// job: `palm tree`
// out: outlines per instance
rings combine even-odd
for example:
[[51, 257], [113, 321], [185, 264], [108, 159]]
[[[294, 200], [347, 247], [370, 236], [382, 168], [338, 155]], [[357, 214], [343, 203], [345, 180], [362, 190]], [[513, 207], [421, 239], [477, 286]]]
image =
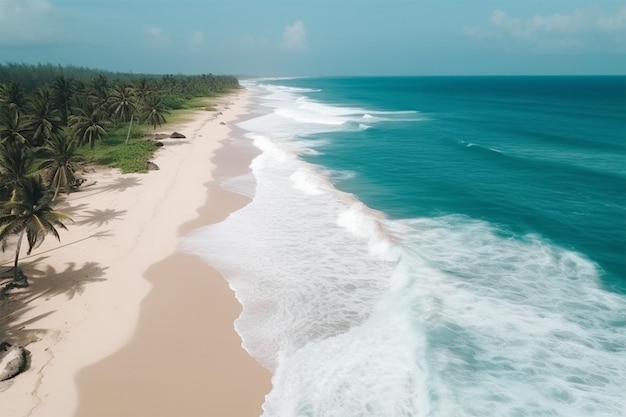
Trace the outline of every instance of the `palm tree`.
[[26, 102], [26, 98], [25, 93], [22, 87], [18, 82], [14, 81], [8, 81], [0, 86], [0, 104], [2, 104], [2, 107], [6, 107], [17, 110], [22, 110]]
[[100, 140], [107, 135], [105, 128], [106, 122], [99, 108], [94, 108], [94, 106], [86, 102], [85, 108], [78, 109], [77, 114], [70, 116], [69, 121], [69, 126], [72, 132], [73, 136], [77, 141], [77, 146], [83, 146], [88, 143], [93, 151], [96, 140]]
[[4, 142], [0, 144], [0, 187], [5, 195], [10, 195], [15, 189], [20, 188], [24, 180], [29, 174], [33, 161], [33, 154], [29, 148], [18, 143], [10, 142]]
[[75, 92], [75, 80], [71, 78], [65, 78], [65, 76], [59, 76], [52, 81], [52, 90], [55, 101], [55, 106], [60, 113], [64, 124], [67, 125], [69, 120], [71, 105]]
[[0, 110], [0, 142], [8, 142], [25, 144], [28, 143], [27, 137], [28, 133], [19, 111], [16, 107], [2, 107]]
[[46, 142], [43, 148], [43, 154], [45, 158], [39, 165], [39, 169], [47, 183], [54, 189], [53, 202], [56, 198], [59, 191], [63, 187], [68, 195], [72, 187], [76, 185], [77, 179], [75, 174], [79, 167], [79, 163], [84, 159], [77, 153], [77, 142], [65, 132], [61, 132], [52, 136]]
[[[8, 200], [16, 189], [22, 187], [31, 167], [33, 159], [30, 149], [21, 144], [13, 142], [6, 141], [0, 144], [0, 210]], [[4, 248], [6, 244], [6, 236], [0, 239], [0, 247]]]
[[165, 91], [170, 94], [176, 94], [177, 82], [177, 78], [170, 74], [167, 75], [163, 75], [161, 79], [161, 83], [160, 86], [162, 91]]
[[146, 115], [145, 122], [143, 123], [150, 123], [156, 131], [156, 126], [160, 126], [166, 122], [164, 114], [170, 113], [166, 109], [160, 97], [150, 97], [144, 104], [144, 111]]
[[28, 131], [32, 146], [40, 146], [54, 134], [60, 131], [61, 127], [61, 116], [59, 112], [54, 106], [54, 101], [52, 91], [48, 88], [38, 88], [33, 94], [29, 103], [27, 120], [25, 126]]
[[106, 101], [108, 100], [109, 84], [108, 78], [104, 74], [99, 74], [92, 79], [88, 86], [89, 94], [96, 100], [99, 105], [105, 105]]
[[109, 97], [110, 108], [110, 112], [113, 116], [113, 120], [125, 122], [130, 119], [130, 121], [125, 144], [128, 144], [135, 113], [137, 109], [135, 101], [135, 92], [133, 88], [126, 86], [119, 85], [114, 88]]
[[149, 99], [154, 93], [153, 89], [150, 83], [146, 77], [141, 77], [135, 81], [133, 86], [137, 96], [138, 104], [141, 105]]
[[10, 200], [3, 205], [3, 209], [0, 215], [0, 242], [2, 242], [2, 250], [6, 250], [7, 238], [14, 235], [18, 236], [16, 252], [14, 261], [13, 276], [14, 283], [20, 286], [27, 286], [26, 277], [20, 273], [18, 266], [20, 251], [24, 235], [26, 235], [28, 243], [28, 256], [32, 250], [40, 245], [48, 234], [51, 234], [60, 240], [57, 228], [67, 229], [63, 222], [71, 219], [63, 213], [53, 210], [51, 203], [50, 193], [43, 183], [40, 176], [26, 178], [22, 187], [14, 190]]

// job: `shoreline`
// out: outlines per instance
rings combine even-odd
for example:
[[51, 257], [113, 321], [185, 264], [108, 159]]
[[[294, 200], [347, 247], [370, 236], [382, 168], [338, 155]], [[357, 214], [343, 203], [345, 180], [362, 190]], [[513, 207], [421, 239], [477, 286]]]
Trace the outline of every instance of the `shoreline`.
[[[179, 250], [174, 254], [150, 267], [144, 277], [153, 284], [152, 290], [143, 300], [137, 329], [131, 342], [112, 355], [81, 370], [77, 377], [79, 389], [79, 404], [75, 416], [143, 416], [147, 417], [166, 416], [261, 416], [264, 397], [271, 389], [271, 375], [242, 348], [240, 336], [236, 333], [233, 323], [241, 312], [241, 307], [223, 276], [202, 258]], [[207, 195], [205, 204], [197, 209], [198, 217], [179, 226], [179, 238], [200, 227], [219, 222], [233, 212], [249, 203], [249, 197], [227, 191], [220, 187], [218, 178], [235, 176], [249, 172], [248, 166], [254, 154], [243, 155], [224, 140], [211, 159], [213, 179], [205, 184]], [[159, 361], [168, 356], [172, 356], [172, 361]], [[183, 362], [176, 359], [180, 356], [184, 356]], [[190, 343], [188, 335], [194, 336]]]
[[[192, 120], [166, 127], [185, 133], [187, 140], [165, 140], [165, 146], [155, 154], [154, 161], [161, 169], [147, 174], [120, 174], [106, 169], [88, 176], [94, 185], [71, 195], [60, 209], [68, 212], [76, 222], [61, 234], [61, 243], [49, 238], [30, 257], [24, 257], [23, 268], [30, 277], [31, 287], [16, 295], [18, 311], [6, 319], [6, 334], [25, 343], [33, 355], [29, 370], [0, 387], [0, 414], [8, 416], [38, 416], [67, 415], [85, 409], [83, 389], [77, 390], [75, 378], [86, 368], [115, 354], [133, 342], [142, 327], [144, 307], [150, 294], [162, 286], [161, 278], [153, 276], [155, 264], [160, 269], [169, 268], [169, 258], [177, 254], [180, 236], [200, 224], [198, 210], [207, 205], [207, 185], [215, 180], [212, 158], [228, 139], [232, 129], [229, 125], [248, 112], [248, 92], [243, 89], [218, 99], [222, 103], [215, 112], [195, 112]], [[223, 278], [203, 262], [192, 263], [187, 257], [182, 265], [192, 270], [189, 287], [207, 289], [211, 280], [222, 292], [214, 307], [229, 305], [231, 313], [240, 307]], [[249, 367], [262, 376], [256, 386], [268, 387], [270, 375], [240, 347], [240, 351], [250, 359]], [[237, 338], [233, 324], [224, 322], [225, 314], [216, 311], [215, 315], [226, 327], [215, 328], [214, 339], [220, 339], [229, 327]], [[186, 286], [179, 286], [179, 304], [187, 306], [186, 300], [198, 295], [192, 290], [185, 292]], [[194, 328], [184, 336], [189, 338], [188, 345], [194, 345], [197, 337]], [[169, 390], [184, 386], [174, 379], [169, 385]], [[222, 207], [222, 202], [209, 195], [211, 204]], [[162, 335], [163, 345], [171, 342], [166, 335]], [[168, 381], [168, 375], [161, 375], [161, 381]], [[210, 410], [204, 410], [202, 415], [212, 415]], [[115, 415], [102, 409], [103, 415]], [[3, 254], [3, 264], [8, 254]]]

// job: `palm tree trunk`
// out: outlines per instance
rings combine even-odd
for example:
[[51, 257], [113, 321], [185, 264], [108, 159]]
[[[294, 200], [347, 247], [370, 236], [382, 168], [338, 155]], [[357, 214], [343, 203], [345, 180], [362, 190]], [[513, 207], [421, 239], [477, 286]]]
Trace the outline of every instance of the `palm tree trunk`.
[[18, 275], [18, 263], [22, 240], [26, 229], [24, 228], [20, 233], [17, 244], [16, 254], [15, 256], [13, 272], [14, 272], [13, 281], [14, 283], [18, 283], [20, 281]]
[[133, 122], [134, 114], [131, 114], [131, 117], [128, 131], [125, 143], [125, 145], [127, 145], [129, 140], [130, 135]]
[[[55, 188], [55, 192], [53, 196], [52, 201], [55, 201], [57, 196], [60, 189], [61, 181], [57, 180], [57, 184]], [[69, 191], [68, 192], [69, 194]]]
[[50, 187], [54, 186], [55, 190], [52, 200], [53, 201], [55, 201], [59, 191], [61, 182], [58, 176], [59, 174], [59, 170], [55, 168], [54, 174], [50, 177], [52, 177], [49, 183]]
[[93, 136], [91, 131], [89, 131], [89, 136], [88, 141], [90, 145], [92, 151], [92, 155], [91, 160], [93, 161], [95, 158], [95, 143], [93, 140]]

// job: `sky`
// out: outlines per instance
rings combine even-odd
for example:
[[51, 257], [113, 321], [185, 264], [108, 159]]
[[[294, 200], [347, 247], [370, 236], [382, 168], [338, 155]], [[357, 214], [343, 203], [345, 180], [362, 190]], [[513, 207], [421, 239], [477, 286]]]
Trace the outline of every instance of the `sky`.
[[259, 76], [472, 75], [539, 75], [626, 74], [626, 0], [243, 0], [0, 0], [0, 62], [45, 63], [80, 66], [122, 72], [162, 74], [190, 74], [205, 73]]

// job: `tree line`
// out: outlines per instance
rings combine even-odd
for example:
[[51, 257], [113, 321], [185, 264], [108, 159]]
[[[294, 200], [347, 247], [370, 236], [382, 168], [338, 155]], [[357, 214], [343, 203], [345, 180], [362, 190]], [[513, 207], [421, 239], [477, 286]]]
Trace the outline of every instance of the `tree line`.
[[28, 246], [28, 253], [39, 245], [50, 234], [59, 238], [58, 232], [70, 219], [61, 212], [54, 210], [54, 203], [60, 191], [69, 192], [79, 186], [77, 170], [83, 158], [77, 150], [89, 145], [93, 151], [96, 142], [105, 140], [110, 129], [128, 126], [125, 143], [128, 144], [133, 123], [140, 123], [155, 128], [166, 122], [165, 115], [171, 110], [182, 108], [185, 102], [193, 98], [217, 95], [240, 87], [236, 77], [225, 75], [156, 75], [117, 73], [74, 67], [64, 67], [51, 65], [1, 64], [0, 69], [0, 247], [2, 251], [15, 244], [15, 256], [13, 266], [13, 286], [24, 286], [28, 283], [18, 266], [20, 251], [25, 236]]

